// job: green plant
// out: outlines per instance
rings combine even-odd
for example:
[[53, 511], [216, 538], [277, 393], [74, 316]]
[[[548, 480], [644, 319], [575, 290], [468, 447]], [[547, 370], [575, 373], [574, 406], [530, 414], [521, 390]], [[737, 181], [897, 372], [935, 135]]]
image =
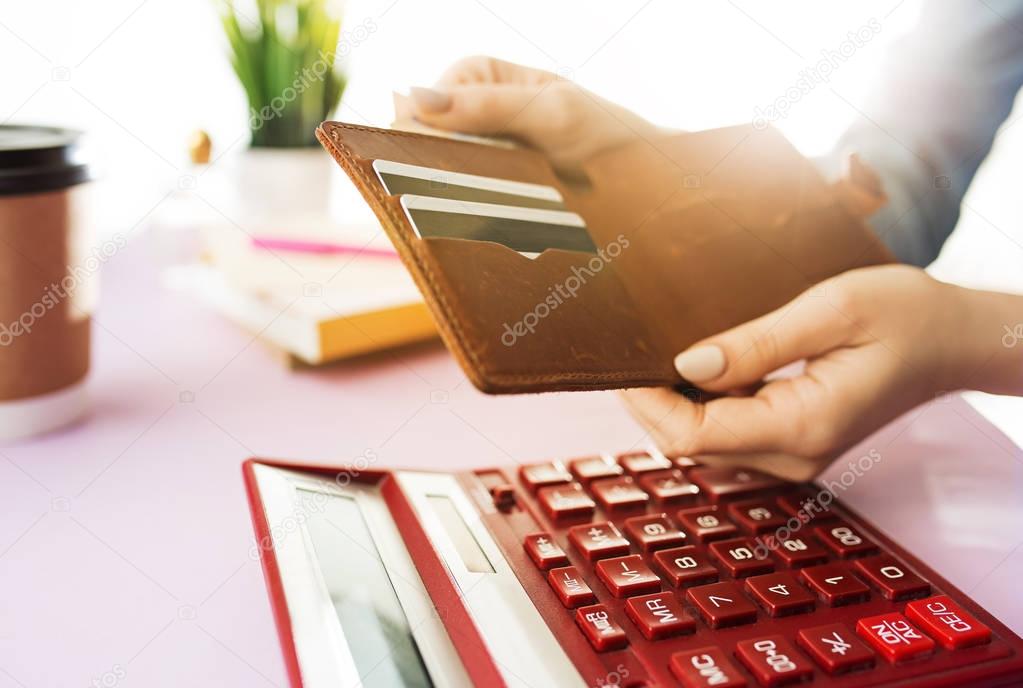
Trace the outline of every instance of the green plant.
[[314, 130], [338, 105], [346, 84], [346, 76], [336, 63], [338, 44], [341, 33], [341, 13], [330, 0], [256, 0], [251, 10], [239, 8], [234, 0], [220, 0], [221, 18], [229, 46], [232, 66], [246, 93], [250, 109], [249, 124], [253, 147], [289, 147], [315, 145]]

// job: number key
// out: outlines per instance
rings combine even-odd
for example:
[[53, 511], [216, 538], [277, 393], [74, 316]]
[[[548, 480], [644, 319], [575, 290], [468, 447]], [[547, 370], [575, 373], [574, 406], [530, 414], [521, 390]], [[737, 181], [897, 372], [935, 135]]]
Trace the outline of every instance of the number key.
[[819, 544], [807, 537], [792, 537], [779, 541], [776, 547], [772, 549], [772, 553], [780, 559], [783, 563], [791, 568], [801, 568], [826, 562], [828, 558], [827, 552]]
[[677, 513], [677, 519], [685, 531], [690, 533], [701, 542], [709, 542], [731, 537], [738, 533], [736, 526], [720, 514], [716, 506], [683, 509]]
[[817, 526], [814, 530], [815, 535], [835, 554], [844, 559], [864, 556], [875, 553], [878, 549], [875, 543], [866, 538], [855, 528], [844, 522], [839, 521], [827, 525]]
[[750, 623], [756, 621], [756, 607], [743, 594], [739, 586], [733, 582], [720, 582], [688, 589], [686, 595], [688, 601], [695, 606], [703, 619], [710, 627], [716, 629]]
[[701, 585], [718, 581], [719, 572], [696, 547], [692, 546], [657, 551], [653, 556], [653, 562], [654, 568], [661, 572], [674, 587]]
[[887, 600], [898, 601], [912, 599], [925, 596], [930, 593], [930, 585], [907, 567], [888, 554], [883, 554], [856, 561], [855, 566], [882, 594]]
[[786, 524], [787, 518], [774, 505], [771, 501], [763, 500], [735, 503], [728, 505], [728, 512], [735, 521], [746, 530], [755, 534], [762, 534], [779, 529]]
[[680, 546], [685, 543], [685, 534], [680, 531], [669, 522], [665, 513], [655, 515], [630, 518], [624, 521], [625, 531], [628, 538], [645, 552], [649, 552], [659, 549]]
[[723, 564], [732, 577], [739, 578], [760, 574], [769, 573], [774, 570], [774, 565], [769, 559], [765, 548], [754, 544], [751, 540], [743, 538], [715, 542], [709, 545], [709, 549], [714, 557]]
[[869, 597], [869, 588], [855, 577], [845, 566], [837, 564], [826, 564], [802, 569], [800, 573], [801, 577], [818, 596], [830, 606], [834, 607], [866, 601]]
[[811, 678], [813, 671], [810, 665], [787, 639], [779, 635], [755, 639], [750, 639], [739, 642], [736, 648], [736, 654], [741, 661], [765, 688], [774, 688], [804, 681]]
[[746, 588], [771, 617], [777, 617], [812, 612], [815, 606], [815, 598], [789, 573], [780, 572], [747, 578], [745, 582]]

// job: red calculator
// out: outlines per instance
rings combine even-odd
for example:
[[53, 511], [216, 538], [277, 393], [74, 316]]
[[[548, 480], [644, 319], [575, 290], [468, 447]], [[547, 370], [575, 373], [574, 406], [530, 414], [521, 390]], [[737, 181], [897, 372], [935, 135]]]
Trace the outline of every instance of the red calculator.
[[257, 541], [292, 686], [306, 688], [363, 686], [370, 688], [446, 686], [764, 688], [788, 686], [1023, 686], [1023, 641], [973, 601], [815, 484], [786, 483], [756, 471], [708, 466], [650, 451], [455, 473], [373, 469], [356, 465], [333, 469], [254, 459], [244, 465]]

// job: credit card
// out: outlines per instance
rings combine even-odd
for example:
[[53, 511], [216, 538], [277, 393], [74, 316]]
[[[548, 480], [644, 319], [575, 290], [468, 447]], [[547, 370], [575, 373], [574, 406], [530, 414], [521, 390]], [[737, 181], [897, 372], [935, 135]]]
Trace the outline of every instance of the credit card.
[[561, 194], [554, 187], [490, 177], [453, 172], [420, 166], [383, 160], [374, 160], [373, 167], [388, 193], [394, 195], [406, 194], [480, 203], [498, 204], [519, 207], [555, 210], [566, 210]]
[[502, 244], [532, 259], [548, 248], [595, 253], [597, 249], [589, 235], [584, 220], [574, 212], [514, 207], [497, 204], [462, 201], [441, 198], [405, 195], [401, 199], [401, 204], [419, 238], [442, 237], [494, 242]]

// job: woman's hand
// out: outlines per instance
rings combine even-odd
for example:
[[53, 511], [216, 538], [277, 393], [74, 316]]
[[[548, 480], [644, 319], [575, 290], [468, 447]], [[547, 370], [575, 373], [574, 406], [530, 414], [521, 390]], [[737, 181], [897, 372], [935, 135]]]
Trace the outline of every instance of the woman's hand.
[[[1003, 336], [1023, 320], [1023, 297], [971, 290], [936, 281], [921, 270], [903, 265], [857, 269], [821, 283], [777, 311], [698, 343], [676, 357], [675, 364], [681, 376], [705, 391], [726, 395], [705, 403], [696, 403], [668, 389], [637, 389], [624, 392], [625, 402], [663, 450], [694, 456], [727, 457], [730, 461], [796, 480], [808, 479], [824, 468], [831, 459], [898, 415], [945, 392], [966, 388], [1002, 393], [1023, 393], [1023, 341], [1009, 348]], [[770, 373], [804, 359], [805, 367], [793, 376], [764, 381]]]
[[434, 88], [411, 88], [407, 111], [396, 113], [399, 118], [409, 116], [434, 127], [480, 135], [498, 135], [511, 137], [543, 152], [559, 170], [570, 172], [576, 171], [584, 160], [599, 152], [639, 138], [650, 138], [658, 134], [658, 128], [628, 110], [607, 101], [552, 73], [505, 62], [490, 57], [470, 57], [459, 61], [446, 71]]

